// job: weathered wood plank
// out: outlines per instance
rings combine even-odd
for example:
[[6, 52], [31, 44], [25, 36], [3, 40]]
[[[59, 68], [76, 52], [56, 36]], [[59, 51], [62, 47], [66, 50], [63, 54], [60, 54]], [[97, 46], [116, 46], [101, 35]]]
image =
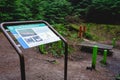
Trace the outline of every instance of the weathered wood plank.
[[104, 53], [103, 52], [104, 50], [108, 50], [108, 54], [110, 54], [111, 56], [113, 46], [112, 45], [108, 45], [95, 42], [91, 42], [85, 41], [80, 43], [81, 49], [83, 51], [85, 51], [92, 52], [92, 48], [96, 45], [98, 46], [98, 52]]
[[108, 45], [99, 43], [93, 42], [84, 42], [80, 43], [81, 46], [85, 46], [92, 47], [96, 45], [99, 47], [97, 48], [106, 49], [112, 49], [114, 47], [112, 45]]

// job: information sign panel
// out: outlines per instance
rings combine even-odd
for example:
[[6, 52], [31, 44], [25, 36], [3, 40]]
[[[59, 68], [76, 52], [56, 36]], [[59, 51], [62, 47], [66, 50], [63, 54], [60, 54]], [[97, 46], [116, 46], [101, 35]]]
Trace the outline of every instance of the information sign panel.
[[43, 44], [45, 44], [61, 40], [63, 41], [65, 50], [64, 53], [65, 54], [64, 61], [64, 80], [67, 80], [67, 67], [68, 61], [67, 63], [68, 59], [68, 45], [66, 40], [51, 26], [47, 22], [42, 20], [37, 20], [39, 21], [22, 21], [8, 22], [4, 22], [0, 24], [0, 28], [4, 34], [5, 36], [16, 51], [19, 57], [20, 61], [20, 66], [21, 76], [21, 80], [26, 80], [25, 70], [25, 66], [24, 57], [22, 50], [21, 50], [19, 45], [15, 42], [13, 38], [10, 34], [9, 31], [11, 32], [23, 48], [28, 48], [36, 46]]
[[58, 41], [61, 39], [54, 33], [52, 33], [54, 32], [50, 30], [46, 24], [42, 23], [38, 23], [36, 24], [29, 24], [15, 25], [7, 26], [7, 27], [14, 36], [24, 49], [40, 45], [49, 43]]

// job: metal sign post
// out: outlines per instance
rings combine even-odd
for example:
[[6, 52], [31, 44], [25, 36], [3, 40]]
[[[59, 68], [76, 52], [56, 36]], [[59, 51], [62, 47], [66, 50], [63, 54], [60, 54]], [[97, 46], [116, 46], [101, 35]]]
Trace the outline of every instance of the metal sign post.
[[[6, 37], [10, 43], [14, 48], [19, 56], [20, 62], [21, 79], [22, 80], [26, 80], [25, 71], [25, 67], [24, 56], [21, 49], [20, 50], [21, 45], [24, 49], [30, 48], [36, 46], [38, 46], [44, 44], [50, 43], [61, 40], [64, 42], [65, 46], [65, 50], [64, 55], [65, 55], [64, 60], [64, 80], [67, 80], [67, 66], [68, 62], [67, 64], [68, 58], [68, 46], [67, 42], [54, 28], [45, 21], [41, 20], [37, 20], [39, 21], [27, 21], [11, 22], [7, 22], [1, 23], [1, 26], [0, 27]], [[12, 38], [9, 33], [10, 31], [20, 44], [17, 44]]]

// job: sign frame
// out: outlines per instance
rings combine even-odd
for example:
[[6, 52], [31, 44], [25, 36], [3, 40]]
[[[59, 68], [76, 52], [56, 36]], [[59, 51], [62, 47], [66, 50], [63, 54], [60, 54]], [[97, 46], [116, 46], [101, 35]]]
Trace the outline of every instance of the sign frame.
[[24, 49], [25, 49], [33, 47], [44, 44], [55, 42], [61, 40], [54, 32], [53, 34], [53, 31], [49, 29], [47, 25], [44, 23], [35, 23], [37, 24], [33, 23], [35, 24], [25, 24], [17, 25], [7, 26], [8, 29], [17, 40]]
[[21, 80], [26, 80], [25, 70], [25, 66], [24, 57], [22, 50], [19, 48], [22, 47], [18, 44], [16, 44], [16, 43], [11, 36], [10, 37], [9, 30], [7, 28], [7, 26], [18, 25], [28, 24], [32, 24], [43, 23], [47, 25], [49, 29], [63, 41], [65, 45], [65, 49], [64, 56], [65, 54], [64, 59], [64, 80], [67, 80], [67, 71], [68, 57], [68, 44], [66, 40], [52, 27], [49, 23], [43, 20], [37, 20], [35, 21], [21, 21], [9, 22], [5, 22], [1, 23], [0, 28], [4, 34], [5, 36], [8, 40], [19, 56], [20, 64], [21, 78]]

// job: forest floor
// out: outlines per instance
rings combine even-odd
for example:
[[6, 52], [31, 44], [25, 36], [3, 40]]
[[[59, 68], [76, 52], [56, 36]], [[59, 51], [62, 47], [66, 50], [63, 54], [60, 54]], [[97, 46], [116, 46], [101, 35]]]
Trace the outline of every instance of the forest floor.
[[[107, 57], [107, 65], [105, 66], [101, 65], [100, 60], [102, 59], [102, 55], [98, 55], [97, 60], [96, 70], [91, 70], [93, 71], [87, 70], [86, 71], [86, 67], [92, 66], [91, 65], [91, 60], [92, 54], [84, 52], [79, 51], [81, 50], [76, 50], [74, 53], [69, 55], [68, 66], [68, 80], [115, 80], [115, 76], [119, 73], [120, 73], [120, 50], [118, 49], [113, 49], [113, 55]], [[30, 48], [32, 49], [23, 50], [23, 51], [25, 58], [25, 64], [26, 76], [26, 80], [64, 80], [64, 59], [63, 57], [59, 58], [54, 57], [50, 54], [46, 55], [41, 54], [35, 49], [37, 48]], [[0, 34], [0, 71], [0, 80], [21, 80], [20, 73], [20, 69], [19, 58], [16, 52], [15, 51], [4, 36], [3, 34]], [[53, 60], [56, 60], [56, 63], [52, 63]]]

